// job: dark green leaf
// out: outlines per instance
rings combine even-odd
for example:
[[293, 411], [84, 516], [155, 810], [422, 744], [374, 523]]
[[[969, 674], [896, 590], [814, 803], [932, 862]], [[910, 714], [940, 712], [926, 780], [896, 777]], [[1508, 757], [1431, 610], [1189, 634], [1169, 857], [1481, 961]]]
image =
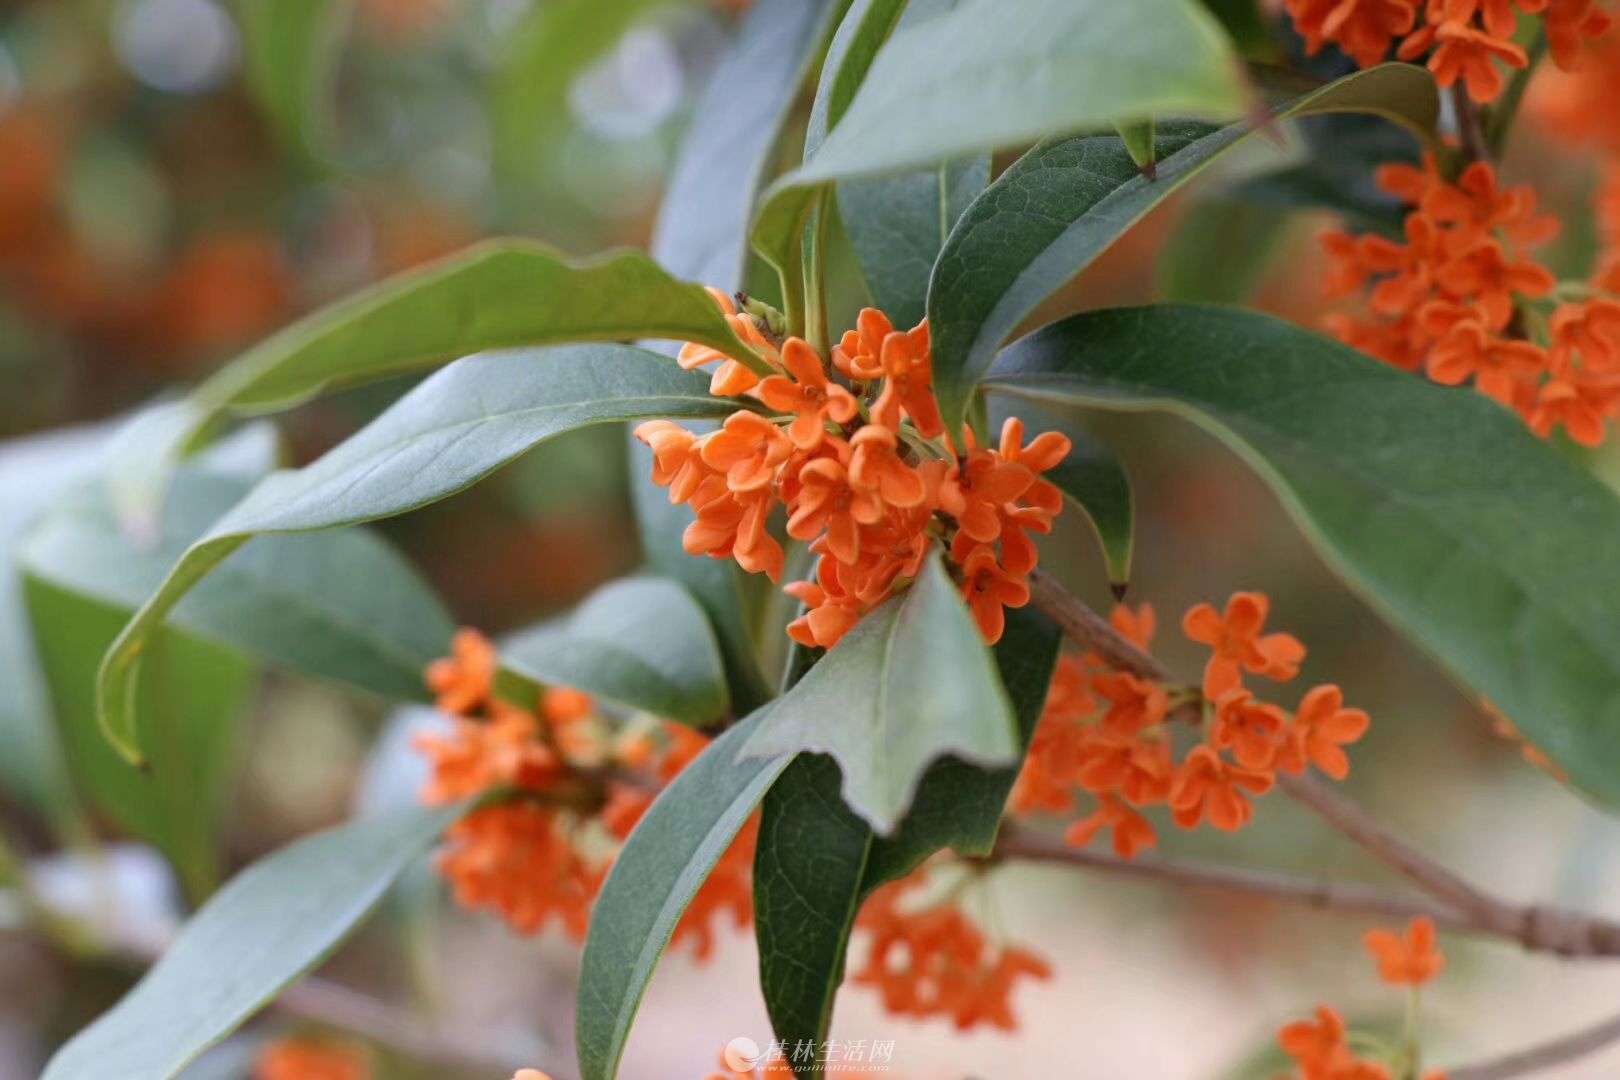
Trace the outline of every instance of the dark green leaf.
[[176, 459], [210, 419], [225, 409], [278, 407], [307, 397], [332, 384], [358, 382], [439, 364], [484, 349], [646, 337], [705, 342], [748, 363], [764, 365], [732, 332], [703, 288], [678, 281], [640, 253], [622, 252], [576, 266], [541, 246], [519, 241], [491, 241], [439, 262], [392, 278], [317, 312], [275, 334], [214, 375], [186, 399], [143, 420], [124, 434], [113, 462], [112, 480], [122, 518], [149, 527]]
[[174, 1076], [206, 1049], [223, 1039], [300, 975], [316, 966], [371, 912], [387, 888], [463, 810], [416, 808], [346, 825], [297, 842], [241, 872], [191, 920], [164, 956], [114, 1008], [68, 1042], [49, 1062], [42, 1080], [105, 1080], [113, 1063], [119, 1076], [161, 1080]]
[[595, 903], [581, 965], [576, 1026], [580, 1070], [584, 1080], [610, 1080], [614, 1077], [639, 1004], [656, 965], [688, 904], [790, 759], [736, 762], [736, 753], [766, 714], [761, 710], [720, 736], [662, 792], [622, 847]]
[[[1029, 315], [1153, 207], [1256, 129], [1247, 123], [1219, 129], [1193, 122], [1159, 124], [1157, 180], [1143, 177], [1118, 136], [1086, 136], [1038, 146], [995, 181], [962, 217], [936, 264], [928, 301], [936, 391], [950, 429], [964, 421], [974, 388], [1004, 341]], [[1431, 76], [1421, 67], [1393, 64], [1361, 72], [1294, 101], [1275, 113], [1278, 120], [1334, 112], [1364, 112], [1383, 116], [1432, 135], [1439, 99]]]
[[[871, 827], [848, 807], [839, 795], [840, 769], [830, 757], [803, 753], [783, 772], [764, 799], [754, 870], [755, 927], [760, 959], [760, 985], [776, 1039], [792, 1047], [805, 1040], [818, 1047], [826, 1039], [837, 989], [842, 981], [848, 940], [859, 906], [866, 863], [874, 839]], [[815, 1062], [793, 1063], [800, 1076], [817, 1075]]]
[[1186, 416], [1231, 444], [1277, 490], [1285, 505], [1335, 568], [1386, 617], [1461, 680], [1492, 702], [1578, 785], [1611, 802], [1620, 796], [1620, 595], [1620, 498], [1525, 428], [1517, 417], [1479, 395], [1416, 379], [1333, 341], [1264, 316], [1231, 309], [1166, 306], [1081, 315], [1031, 336], [1005, 352], [986, 384], [999, 391], [1118, 409], [1162, 409]]
[[725, 714], [729, 704], [718, 646], [704, 612], [682, 586], [660, 578], [636, 578], [614, 582], [597, 590], [566, 617], [514, 635], [502, 643], [501, 656], [514, 670], [543, 683], [573, 687], [619, 705], [696, 726], [712, 722]]
[[270, 476], [190, 547], [128, 625], [106, 657], [99, 681], [100, 714], [104, 730], [126, 756], [138, 760], [140, 751], [128, 700], [137, 678], [142, 643], [181, 598], [206, 575], [256, 534], [316, 531], [400, 514], [461, 490], [550, 437], [590, 424], [665, 416], [714, 417], [730, 412], [735, 403], [709, 396], [704, 374], [682, 371], [665, 357], [629, 346], [597, 345], [483, 354], [457, 362], [422, 383], [365, 428], [310, 465]]
[[1159, 298], [1179, 302], [1242, 304], [1249, 299], [1273, 263], [1288, 223], [1287, 216], [1275, 209], [1219, 197], [1192, 205], [1177, 223], [1174, 234], [1159, 255], [1157, 268]]
[[838, 204], [876, 307], [885, 312], [897, 327], [906, 328], [920, 323], [925, 316], [928, 284], [937, 257], [956, 222], [989, 181], [989, 156], [981, 155], [921, 172], [840, 183], [837, 189]]
[[776, 706], [743, 750], [748, 757], [772, 757], [804, 750], [832, 754], [844, 773], [844, 800], [880, 833], [891, 834], [909, 805], [926, 766], [945, 753], [990, 766], [1015, 762], [1018, 748], [1012, 708], [978, 632], [937, 554], [929, 558], [912, 587], [864, 617]]

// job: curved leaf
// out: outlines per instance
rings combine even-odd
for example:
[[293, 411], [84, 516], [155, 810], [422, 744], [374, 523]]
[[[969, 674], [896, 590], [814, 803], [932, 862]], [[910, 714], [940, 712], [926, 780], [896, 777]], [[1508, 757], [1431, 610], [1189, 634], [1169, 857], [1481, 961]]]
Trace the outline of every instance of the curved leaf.
[[256, 534], [315, 531], [397, 515], [459, 491], [547, 439], [589, 424], [655, 417], [717, 417], [733, 411], [735, 403], [708, 395], [706, 375], [681, 370], [663, 356], [628, 346], [596, 345], [477, 355], [458, 362], [426, 380], [362, 430], [308, 466], [270, 475], [183, 554], [162, 584], [136, 614], [107, 655], [99, 678], [98, 699], [102, 726], [117, 747], [133, 761], [141, 754], [128, 698], [135, 686], [143, 641], [202, 578]]
[[[838, 767], [826, 757], [805, 754], [798, 756], [765, 797], [755, 864], [755, 925], [760, 957], [761, 984], [776, 1039], [795, 1046], [805, 1039], [819, 1045], [830, 1025], [837, 989], [843, 979], [849, 936], [862, 899], [878, 886], [907, 875], [934, 853], [948, 847], [965, 856], [984, 856], [992, 850], [1018, 766], [987, 770], [957, 759], [939, 760], [925, 772], [911, 807], [893, 837], [879, 837], [842, 802]], [[1021, 745], [1027, 746], [1042, 711], [1062, 637], [1055, 626], [1030, 608], [1009, 612], [1006, 632], [994, 650], [998, 670], [1013, 699]]]
[[502, 642], [501, 657], [514, 670], [539, 682], [576, 688], [611, 702], [698, 727], [724, 716], [729, 704], [719, 650], [707, 618], [688, 592], [676, 583], [655, 577], [615, 581], [595, 591], [566, 618], [518, 633]]
[[175, 461], [208, 421], [224, 409], [268, 409], [304, 399], [333, 384], [358, 382], [427, 367], [486, 349], [645, 337], [704, 342], [753, 366], [765, 363], [737, 338], [702, 288], [676, 280], [641, 253], [623, 252], [575, 265], [536, 243], [505, 240], [487, 242], [431, 265], [389, 279], [300, 320], [251, 349], [161, 415], [145, 419], [120, 438], [110, 477], [122, 517], [137, 527], [149, 527]]
[[[208, 640], [251, 652], [290, 669], [392, 699], [423, 699], [422, 670], [446, 650], [454, 627], [447, 610], [409, 564], [389, 544], [364, 529], [309, 536], [275, 536], [250, 545], [178, 604], [169, 624]], [[20, 566], [31, 578], [129, 615], [159, 588], [173, 563], [250, 489], [248, 482], [187, 469], [178, 473], [154, 544], [134, 544], [119, 529], [103, 485], [92, 481], [69, 495], [40, 520], [19, 552]]]
[[433, 809], [415, 808], [345, 825], [297, 842], [241, 872], [189, 921], [165, 955], [116, 1006], [68, 1042], [49, 1062], [42, 1080], [103, 1080], [112, 1062], [120, 1076], [159, 1080], [175, 1076], [205, 1050], [227, 1036], [299, 976], [317, 965], [370, 914], [390, 884], [463, 812], [463, 807]]
[[929, 166], [936, 162], [1031, 142], [1051, 134], [1165, 113], [1236, 114], [1243, 106], [1238, 67], [1216, 22], [1189, 0], [1026, 0], [1010, 5], [999, 0], [967, 0], [954, 11], [899, 32], [880, 53], [845, 114], [816, 153], [788, 182], [799, 186]]
[[833, 755], [844, 773], [844, 800], [880, 833], [891, 834], [911, 801], [926, 766], [945, 753], [989, 766], [1014, 763], [1018, 750], [1012, 707], [981, 638], [937, 554], [928, 559], [912, 587], [867, 615], [775, 705], [770, 715], [744, 747], [744, 757], [770, 757], [805, 750]]
[[596, 900], [581, 963], [576, 1028], [580, 1070], [583, 1080], [610, 1080], [615, 1076], [636, 1011], [655, 967], [688, 904], [790, 759], [736, 762], [737, 750], [752, 734], [767, 713], [761, 709], [719, 737], [661, 793], [620, 850]]
[[[860, 904], [862, 883], [874, 836], [871, 827], [840, 798], [840, 767], [831, 759], [816, 753], [797, 755], [764, 797], [754, 868], [754, 905], [761, 988], [776, 1040], [790, 1047], [806, 1042], [819, 1047], [827, 1037], [838, 987], [842, 983], [848, 941]], [[818, 1076], [820, 1066], [813, 1061], [790, 1061], [799, 1076]]]
[[[1002, 344], [1027, 317], [1141, 217], [1257, 128], [1247, 123], [1217, 129], [1195, 122], [1158, 124], [1156, 180], [1143, 176], [1118, 136], [1085, 136], [1038, 146], [997, 179], [962, 216], [936, 265], [928, 299], [935, 385], [948, 427], [953, 430], [964, 420], [972, 393]], [[1438, 95], [1428, 71], [1408, 65], [1392, 64], [1357, 73], [1280, 108], [1273, 119], [1298, 118], [1333, 112], [1373, 113], [1406, 125], [1431, 137], [1438, 110]]]
[[1481, 396], [1413, 378], [1343, 345], [1265, 316], [1230, 309], [1165, 306], [1082, 315], [1050, 327], [1009, 348], [993, 370], [987, 387], [1016, 394], [1121, 409], [1156, 409], [1184, 415], [1220, 436], [1261, 473], [1333, 566], [1394, 625], [1504, 713], [1578, 785], [1611, 802], [1620, 797], [1620, 604], [1620, 498], [1526, 429], [1517, 417]]

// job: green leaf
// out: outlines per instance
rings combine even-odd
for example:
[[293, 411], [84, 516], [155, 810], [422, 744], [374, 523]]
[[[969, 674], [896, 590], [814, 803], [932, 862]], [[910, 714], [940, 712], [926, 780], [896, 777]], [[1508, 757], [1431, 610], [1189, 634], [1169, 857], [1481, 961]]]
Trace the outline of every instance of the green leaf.
[[[951, 757], [935, 763], [925, 773], [912, 806], [893, 837], [879, 837], [845, 805], [839, 793], [840, 773], [832, 759], [808, 754], [797, 758], [765, 797], [755, 864], [755, 922], [761, 965], [761, 984], [776, 1039], [795, 1045], [805, 1038], [819, 1044], [830, 1024], [836, 991], [843, 979], [849, 935], [862, 899], [878, 886], [908, 874], [946, 846], [969, 858], [991, 851], [1018, 768], [985, 769]], [[1009, 612], [1006, 632], [994, 651], [999, 672], [1013, 699], [1021, 744], [1027, 747], [1044, 705], [1062, 636], [1048, 619], [1026, 608]]]
[[143, 721], [148, 767], [139, 770], [120, 758], [97, 729], [94, 681], [101, 656], [126, 621], [128, 610], [27, 575], [24, 586], [39, 655], [59, 733], [73, 777], [86, 800], [122, 828], [156, 846], [171, 862], [192, 901], [201, 901], [217, 885], [219, 871], [219, 827], [237, 746], [237, 733], [255, 684], [256, 669], [242, 655], [187, 634], [165, 629], [150, 642], [145, 654], [145, 676], [134, 704]]
[[130, 430], [115, 457], [112, 478], [122, 518], [149, 527], [175, 461], [209, 421], [225, 409], [274, 409], [306, 398], [333, 384], [350, 384], [432, 366], [484, 349], [646, 337], [703, 342], [763, 370], [764, 361], [736, 338], [703, 288], [678, 281], [640, 253], [623, 252], [575, 265], [540, 245], [509, 240], [486, 242], [450, 258], [390, 279], [315, 313], [282, 330], [219, 371], [188, 398]]
[[1182, 414], [1223, 439], [1255, 467], [1334, 568], [1380, 612], [1455, 676], [1494, 704], [1579, 786], [1608, 801], [1620, 801], [1620, 498], [1526, 428], [1517, 417], [1481, 396], [1416, 379], [1342, 345], [1272, 318], [1231, 309], [1166, 306], [1081, 315], [1034, 334], [1003, 354], [986, 386], [1019, 395], [1129, 410], [1154, 409]]
[[[863, 896], [884, 883], [906, 876], [936, 852], [948, 847], [964, 857], [984, 857], [992, 850], [1019, 766], [987, 769], [956, 759], [947, 759], [934, 764], [924, 776], [911, 808], [894, 837], [876, 837], [860, 884]], [[1030, 608], [1007, 611], [1006, 631], [993, 650], [1000, 677], [1012, 699], [1021, 748], [1027, 749], [1045, 704], [1063, 637], [1053, 622]]]
[[634, 1017], [654, 969], [689, 903], [753, 812], [758, 803], [789, 762], [787, 756], [773, 761], [736, 761], [737, 750], [757, 728], [766, 713], [762, 709], [721, 735], [659, 795], [619, 852], [595, 902], [581, 964], [575, 1027], [582, 1080], [610, 1080], [615, 1076]]
[[934, 264], [954, 225], [989, 181], [990, 161], [985, 154], [925, 171], [871, 179], [846, 181], [837, 186], [838, 205], [875, 304], [900, 328], [915, 326], [925, 317], [928, 286]]
[[1024, 421], [1026, 439], [1046, 431], [1058, 431], [1069, 438], [1073, 446], [1067, 458], [1042, 476], [1059, 488], [1090, 523], [1100, 543], [1108, 579], [1118, 592], [1130, 584], [1134, 542], [1134, 499], [1128, 474], [1111, 448], [1096, 439], [1065, 410], [1044, 409], [1022, 400], [1015, 405], [997, 395], [991, 397], [989, 414], [997, 431], [1007, 417], [1016, 415]]
[[660, 578], [636, 578], [613, 582], [593, 592], [570, 616], [514, 635], [502, 642], [501, 657], [517, 672], [544, 683], [576, 688], [627, 708], [639, 709], [696, 727], [723, 717], [729, 704], [718, 645], [704, 612], [681, 585]]
[[297, 157], [324, 158], [331, 135], [329, 112], [341, 38], [352, 11], [346, 0], [238, 0], [233, 6], [241, 30], [248, 86], [280, 138]]
[[464, 811], [462, 806], [436, 809], [416, 808], [342, 826], [299, 841], [242, 871], [190, 920], [162, 958], [118, 1004], [68, 1042], [49, 1062], [42, 1080], [103, 1080], [113, 1062], [120, 1077], [171, 1078], [210, 1046], [222, 1040], [301, 975], [317, 965], [370, 914], [390, 884]]
[[176, 605], [202, 578], [256, 534], [317, 531], [401, 514], [459, 491], [549, 438], [589, 424], [658, 417], [717, 417], [735, 409], [735, 403], [709, 396], [705, 374], [682, 371], [665, 357], [629, 346], [586, 346], [482, 354], [459, 361], [424, 381], [365, 428], [305, 468], [272, 474], [191, 546], [127, 626], [107, 656], [100, 675], [98, 698], [103, 729], [126, 757], [137, 761], [141, 752], [128, 697], [136, 684], [142, 643]]
[[1286, 215], [1275, 210], [1225, 198], [1205, 200], [1187, 208], [1156, 263], [1159, 298], [1179, 302], [1242, 304], [1248, 301], [1274, 262], [1289, 222]]
[[[391, 546], [364, 529], [310, 536], [274, 536], [250, 544], [184, 599], [174, 611], [169, 624], [199, 637], [253, 653], [289, 669], [392, 699], [422, 699], [424, 666], [445, 653], [454, 628], [448, 612], [426, 584]], [[250, 489], [248, 481], [187, 468], [178, 473], [157, 534], [150, 543], [135, 544], [119, 528], [104, 485], [93, 481], [70, 493], [39, 521], [18, 554], [21, 567], [34, 579], [124, 613], [126, 618], [162, 585], [171, 565]]]
[[95, 471], [108, 434], [105, 428], [74, 428], [0, 444], [0, 744], [7, 748], [0, 756], [0, 786], [11, 799], [62, 829], [70, 829], [79, 814], [47, 699], [15, 559], [17, 550], [39, 513], [57, 496]]
[[[1159, 123], [1157, 180], [1143, 177], [1118, 136], [1085, 136], [1038, 146], [997, 179], [964, 214], [936, 264], [928, 301], [935, 385], [948, 428], [953, 430], [964, 420], [972, 394], [1000, 346], [1028, 316], [1152, 208], [1256, 129], [1248, 122], [1220, 129], [1189, 122]], [[1273, 115], [1278, 120], [1336, 112], [1360, 112], [1381, 115], [1432, 137], [1439, 97], [1428, 71], [1409, 65], [1391, 64], [1361, 72], [1292, 102]]]
[[[873, 843], [873, 830], [839, 797], [840, 769], [831, 758], [815, 754], [799, 754], [765, 795], [754, 868], [755, 927], [760, 961], [760, 984], [775, 1038], [791, 1047], [805, 1040], [819, 1047], [827, 1037], [837, 990], [843, 979], [848, 940], [859, 908], [867, 859]], [[819, 1076], [815, 1062], [792, 1062], [799, 1076]]]
[[744, 749], [745, 757], [769, 757], [805, 750], [831, 754], [843, 769], [845, 801], [880, 833], [891, 834], [909, 805], [926, 766], [947, 753], [988, 766], [1014, 762], [1018, 751], [1012, 708], [976, 627], [937, 555], [930, 556], [912, 587], [865, 616], [777, 705]]
[[846, 113], [815, 154], [788, 182], [798, 186], [906, 170], [1034, 141], [1055, 133], [1164, 113], [1235, 114], [1244, 107], [1239, 69], [1216, 22], [1188, 0], [1141, 0], [1125, 5], [1112, 0], [1025, 0], [1013, 6], [997, 0], [967, 0], [954, 11], [899, 32], [880, 53]]

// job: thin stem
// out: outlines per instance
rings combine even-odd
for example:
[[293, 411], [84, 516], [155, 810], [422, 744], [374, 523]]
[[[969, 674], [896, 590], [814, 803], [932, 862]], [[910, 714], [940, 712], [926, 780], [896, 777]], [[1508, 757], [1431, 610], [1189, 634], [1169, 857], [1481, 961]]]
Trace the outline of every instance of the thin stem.
[[830, 345], [824, 274], [825, 252], [828, 229], [828, 221], [832, 211], [828, 189], [823, 189], [811, 208], [803, 237], [803, 269], [805, 284], [805, 339], [819, 356], [827, 357]]
[[1448, 1069], [1445, 1074], [1452, 1080], [1506, 1080], [1541, 1072], [1599, 1051], [1620, 1041], [1620, 1016], [1615, 1016], [1586, 1029], [1481, 1063]]
[[1452, 88], [1452, 99], [1458, 132], [1467, 163], [1492, 161], [1492, 155], [1482, 124], [1479, 108], [1468, 95], [1463, 82], [1459, 81]]
[[[1620, 956], [1620, 925], [1560, 908], [1515, 905], [1500, 900], [1472, 885], [1374, 819], [1365, 810], [1315, 780], [1280, 775], [1277, 783], [1286, 793], [1429, 894], [1480, 931], [1516, 940], [1529, 950], [1550, 952], [1567, 957]], [[1054, 620], [1073, 641], [1121, 669], [1159, 682], [1174, 681], [1168, 669], [1117, 634], [1109, 624], [1047, 574], [1038, 571], [1029, 578], [1033, 605]]]
[[1522, 101], [1531, 79], [1549, 48], [1544, 28], [1538, 30], [1534, 39], [1527, 51], [1528, 65], [1514, 74], [1500, 100], [1490, 111], [1485, 127], [1486, 142], [1492, 154], [1500, 156], [1504, 150]]

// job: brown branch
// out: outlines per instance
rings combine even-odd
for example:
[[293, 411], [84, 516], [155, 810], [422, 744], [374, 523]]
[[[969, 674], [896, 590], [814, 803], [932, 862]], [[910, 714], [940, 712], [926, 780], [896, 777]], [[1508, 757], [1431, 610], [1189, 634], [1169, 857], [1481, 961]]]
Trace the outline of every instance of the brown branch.
[[1468, 95], [1463, 82], [1459, 81], [1452, 87], [1452, 102], [1459, 136], [1468, 162], [1490, 162], [1492, 158], [1490, 146], [1485, 133], [1479, 108]]
[[[1482, 891], [1391, 831], [1349, 800], [1312, 779], [1281, 776], [1278, 784], [1286, 793], [1437, 900], [1483, 932], [1517, 941], [1527, 949], [1571, 957], [1620, 956], [1620, 924], [1559, 908], [1510, 904]], [[1029, 578], [1033, 604], [1082, 647], [1126, 671], [1161, 682], [1175, 682], [1171, 672], [1116, 633], [1109, 624], [1047, 574], [1037, 571]]]
[[1446, 1075], [1452, 1080], [1506, 1080], [1543, 1071], [1597, 1052], [1620, 1041], [1620, 1016], [1616, 1016], [1581, 1031], [1481, 1063], [1446, 1069]]
[[1398, 920], [1428, 915], [1443, 929], [1489, 935], [1491, 931], [1471, 925], [1466, 917], [1420, 896], [1408, 896], [1383, 888], [1310, 879], [1272, 871], [1234, 867], [1191, 859], [1155, 858], [1123, 859], [1115, 856], [1071, 847], [1028, 830], [1013, 827], [1006, 829], [994, 848], [993, 857], [1047, 863], [1103, 871], [1119, 876], [1174, 886], [1206, 889], [1240, 896], [1277, 900], [1320, 910]]

